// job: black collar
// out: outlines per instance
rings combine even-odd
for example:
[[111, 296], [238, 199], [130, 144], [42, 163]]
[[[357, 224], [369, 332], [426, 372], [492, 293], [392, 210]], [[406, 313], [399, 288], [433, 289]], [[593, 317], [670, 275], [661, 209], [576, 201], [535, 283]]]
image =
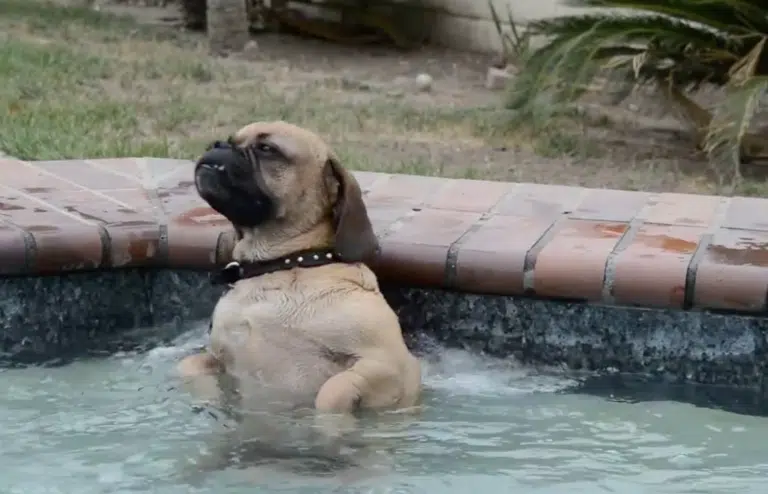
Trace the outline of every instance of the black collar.
[[211, 283], [216, 284], [232, 284], [243, 279], [252, 278], [283, 270], [288, 270], [298, 267], [306, 268], [315, 267], [342, 262], [332, 249], [322, 249], [320, 250], [303, 250], [272, 260], [240, 263], [235, 261], [228, 263], [221, 271], [211, 276]]

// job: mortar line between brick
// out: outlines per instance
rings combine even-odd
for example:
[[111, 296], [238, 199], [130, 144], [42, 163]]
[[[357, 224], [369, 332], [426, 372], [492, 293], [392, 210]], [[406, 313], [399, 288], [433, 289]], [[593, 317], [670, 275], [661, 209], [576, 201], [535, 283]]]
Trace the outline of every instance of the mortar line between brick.
[[[377, 187], [389, 182], [393, 176], [392, 174], [382, 174], [368, 187], [361, 191], [364, 198]], [[377, 247], [375, 256], [376, 258], [380, 257], [381, 251], [381, 246], [380, 241], [385, 238], [391, 233], [390, 230], [394, 224], [401, 220], [402, 218], [397, 218], [385, 228], [383, 232], [377, 236], [379, 243]]]
[[699, 266], [717, 231], [724, 222], [727, 214], [730, 203], [730, 198], [725, 197], [721, 198], [707, 229], [700, 239], [689, 261], [686, 271], [683, 306], [683, 310], [690, 310], [694, 304], [696, 278]]
[[401, 228], [405, 224], [409, 222], [416, 214], [423, 209], [419, 206], [413, 206], [412, 208], [401, 216], [392, 221], [382, 232], [378, 237], [380, 241], [391, 235]]
[[[100, 267], [111, 267], [111, 240], [104, 225], [98, 222], [86, 219], [78, 215], [71, 213], [35, 196], [5, 185], [0, 184], [0, 186], [24, 197], [30, 200], [46, 206], [65, 216], [69, 217], [87, 225], [95, 226], [99, 235], [101, 246], [101, 258]], [[28, 234], [35, 247], [35, 263], [37, 260], [37, 246], [33, 235], [22, 228], [25, 233], [25, 245], [26, 243]], [[32, 268], [30, 267], [30, 274]], [[20, 227], [14, 224], [14, 226]]]
[[0, 184], [0, 187], [24, 197], [29, 200], [47, 207], [65, 216], [75, 220], [80, 223], [88, 225], [94, 225], [97, 223], [57, 207], [44, 200], [15, 188], [6, 185]]
[[[184, 170], [185, 168], [183, 164], [178, 164], [168, 171], [154, 178], [151, 173], [145, 173], [149, 171], [148, 169], [142, 170], [142, 175], [148, 180], [142, 180], [142, 185], [146, 187], [150, 187], [155, 188], [159, 187], [160, 183], [178, 174], [179, 172]], [[143, 158], [137, 158], [143, 160], [142, 162], [146, 164], [148, 160], [153, 158], [141, 157]], [[150, 177], [153, 181], [149, 182]], [[190, 164], [194, 164], [194, 162], [190, 162]]]
[[21, 233], [24, 244], [24, 265], [22, 273], [27, 274], [33, 274], [33, 268], [35, 267], [37, 259], [37, 245], [34, 236], [24, 228], [7, 218], [0, 219], [1, 222], [8, 225], [17, 230]]
[[[117, 177], [121, 177], [136, 184], [140, 187], [143, 187], [144, 185], [142, 181], [131, 175], [120, 172], [109, 167], [104, 166], [91, 159], [87, 159], [82, 161], [90, 166], [94, 168], [116, 176]], [[136, 158], [125, 158], [128, 159], [138, 159]]]
[[456, 283], [458, 255], [462, 244], [475, 232], [479, 230], [493, 215], [488, 212], [482, 214], [479, 219], [458, 237], [449, 247], [446, 254], [444, 273], [444, 287], [449, 288], [454, 288]]
[[214, 254], [214, 265], [220, 265], [225, 263], [221, 258], [220, 253], [222, 250], [222, 245], [228, 232], [226, 231], [221, 231], [217, 237], [217, 239]]
[[534, 270], [537, 257], [540, 252], [556, 233], [556, 227], [566, 215], [561, 213], [561, 216], [554, 219], [546, 230], [526, 253], [524, 258], [523, 273], [523, 292], [529, 294], [535, 294], [535, 285]]
[[762, 309], [764, 312], [767, 307], [768, 309], [768, 287], [766, 290], [766, 294], [764, 298], [764, 304]]
[[378, 238], [381, 240], [390, 236], [410, 221], [423, 209], [425, 204], [433, 197], [437, 195], [440, 190], [447, 185], [448, 182], [445, 182], [442, 187], [436, 187], [436, 190], [428, 194], [424, 194], [416, 205], [411, 206], [411, 209], [402, 216], [396, 219], [385, 228]]
[[24, 238], [26, 254], [25, 256], [26, 260], [26, 264], [25, 268], [27, 273], [32, 273], [37, 264], [38, 260], [38, 256], [39, 250], [34, 235], [22, 228]]
[[170, 259], [170, 251], [169, 242], [168, 225], [164, 223], [158, 223], [158, 253], [156, 257], [156, 265], [164, 267], [167, 267]]
[[643, 224], [646, 217], [650, 209], [657, 204], [657, 200], [661, 194], [652, 194], [644, 205], [629, 221], [628, 227], [618, 240], [609, 254], [606, 260], [603, 277], [602, 296], [602, 302], [606, 304], [615, 305], [614, 285], [616, 265], [617, 260], [621, 253], [632, 243]]
[[[156, 187], [145, 187], [144, 190], [152, 207], [153, 215], [158, 227], [158, 252], [155, 258], [157, 265], [167, 266], [170, 258], [169, 246], [168, 223], [169, 218], [167, 213], [158, 194]], [[134, 158], [143, 176], [146, 176], [148, 172], [148, 158]]]
[[523, 271], [523, 291], [527, 294], [535, 294], [535, 266], [538, 255], [555, 235], [559, 230], [559, 225], [566, 221], [572, 216], [572, 212], [577, 209], [587, 196], [591, 193], [591, 189], [583, 189], [578, 197], [573, 204], [564, 205], [563, 210], [558, 216], [554, 218], [550, 225], [533, 245], [526, 253], [524, 260]]
[[381, 173], [377, 177], [369, 186], [361, 191], [364, 197], [368, 195], [372, 191], [391, 180], [393, 175]]
[[19, 162], [35, 169], [41, 173], [52, 177], [75, 187], [79, 189], [90, 193], [101, 198], [130, 210], [134, 210], [133, 206], [113, 198], [99, 191], [86, 187], [52, 172], [46, 170], [34, 164], [34, 162], [27, 162], [21, 161]]
[[101, 262], [99, 267], [113, 267], [112, 251], [111, 246], [112, 241], [111, 237], [106, 229], [103, 224], [97, 224], [98, 232], [101, 242]]
[[763, 228], [736, 227], [720, 225], [720, 229], [724, 230], [735, 231], [742, 231], [750, 233], [766, 233], [767, 229]]
[[472, 225], [456, 240], [449, 246], [446, 256], [444, 279], [444, 286], [447, 288], [455, 288], [457, 273], [458, 257], [461, 246], [491, 218], [495, 215], [499, 205], [508, 194], [520, 187], [516, 183], [507, 194], [501, 195], [497, 201], [485, 212], [481, 214], [480, 218]]

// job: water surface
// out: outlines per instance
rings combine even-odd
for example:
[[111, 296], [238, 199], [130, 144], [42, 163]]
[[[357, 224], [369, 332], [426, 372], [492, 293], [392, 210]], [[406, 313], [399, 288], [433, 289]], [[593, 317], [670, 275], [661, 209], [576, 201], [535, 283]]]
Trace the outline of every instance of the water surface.
[[627, 403], [592, 394], [568, 392], [576, 382], [561, 374], [546, 374], [461, 351], [437, 351], [425, 364], [427, 392], [425, 411], [416, 421], [389, 418], [366, 427], [365, 438], [380, 447], [370, 456], [367, 469], [329, 475], [301, 474], [267, 466], [209, 468], [204, 461], [216, 448], [223, 421], [206, 412], [196, 413], [191, 398], [173, 387], [169, 374], [176, 360], [190, 347], [201, 343], [204, 329], [200, 326], [172, 345], [141, 354], [80, 361], [61, 367], [5, 370], [0, 375], [0, 494], [109, 494], [142, 492], [234, 494], [247, 493], [474, 493], [482, 490], [522, 494], [633, 493], [763, 493], [768, 475], [768, 419], [664, 400]]

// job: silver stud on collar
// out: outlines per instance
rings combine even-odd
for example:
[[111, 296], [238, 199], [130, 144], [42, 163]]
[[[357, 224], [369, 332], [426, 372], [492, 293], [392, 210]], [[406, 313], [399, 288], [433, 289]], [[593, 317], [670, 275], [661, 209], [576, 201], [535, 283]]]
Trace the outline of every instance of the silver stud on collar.
[[291, 260], [289, 259], [285, 259], [284, 263], [287, 265], [288, 264], [290, 264]]
[[297, 258], [297, 260], [299, 263], [303, 261], [303, 256], [302, 258], [301, 256]]
[[328, 253], [326, 255], [327, 260], [328, 259], [332, 259], [333, 255], [334, 254]]
[[314, 256], [313, 254], [313, 259], [316, 260], [320, 259], [319, 258], [319, 257], [316, 253]]

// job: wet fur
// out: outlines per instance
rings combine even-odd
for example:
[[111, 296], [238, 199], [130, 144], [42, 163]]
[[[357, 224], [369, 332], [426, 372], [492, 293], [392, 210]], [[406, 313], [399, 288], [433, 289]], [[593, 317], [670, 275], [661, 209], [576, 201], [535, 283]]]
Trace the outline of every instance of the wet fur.
[[[179, 365], [178, 372], [193, 394], [213, 404], [236, 401], [239, 409], [255, 419], [253, 433], [263, 441], [280, 441], [281, 431], [263, 419], [262, 413], [278, 414], [308, 409], [315, 416], [333, 414], [336, 419], [317, 422], [327, 437], [335, 437], [354, 424], [353, 414], [360, 410], [378, 410], [413, 407], [419, 402], [421, 391], [420, 364], [405, 345], [398, 319], [380, 292], [376, 276], [363, 262], [375, 256], [377, 244], [356, 179], [344, 169], [325, 143], [313, 132], [282, 122], [260, 122], [241, 128], [232, 138], [239, 147], [266, 142], [278, 152], [265, 154], [251, 183], [243, 184], [243, 190], [259, 184], [272, 201], [273, 217], [259, 225], [233, 225], [237, 235], [232, 258], [242, 262], [274, 259], [301, 250], [333, 247], [346, 262], [311, 268], [297, 268], [239, 281], [219, 301], [213, 313], [209, 345], [205, 352], [185, 358]], [[234, 383], [236, 398], [224, 396], [226, 391], [220, 384], [223, 375]]]

